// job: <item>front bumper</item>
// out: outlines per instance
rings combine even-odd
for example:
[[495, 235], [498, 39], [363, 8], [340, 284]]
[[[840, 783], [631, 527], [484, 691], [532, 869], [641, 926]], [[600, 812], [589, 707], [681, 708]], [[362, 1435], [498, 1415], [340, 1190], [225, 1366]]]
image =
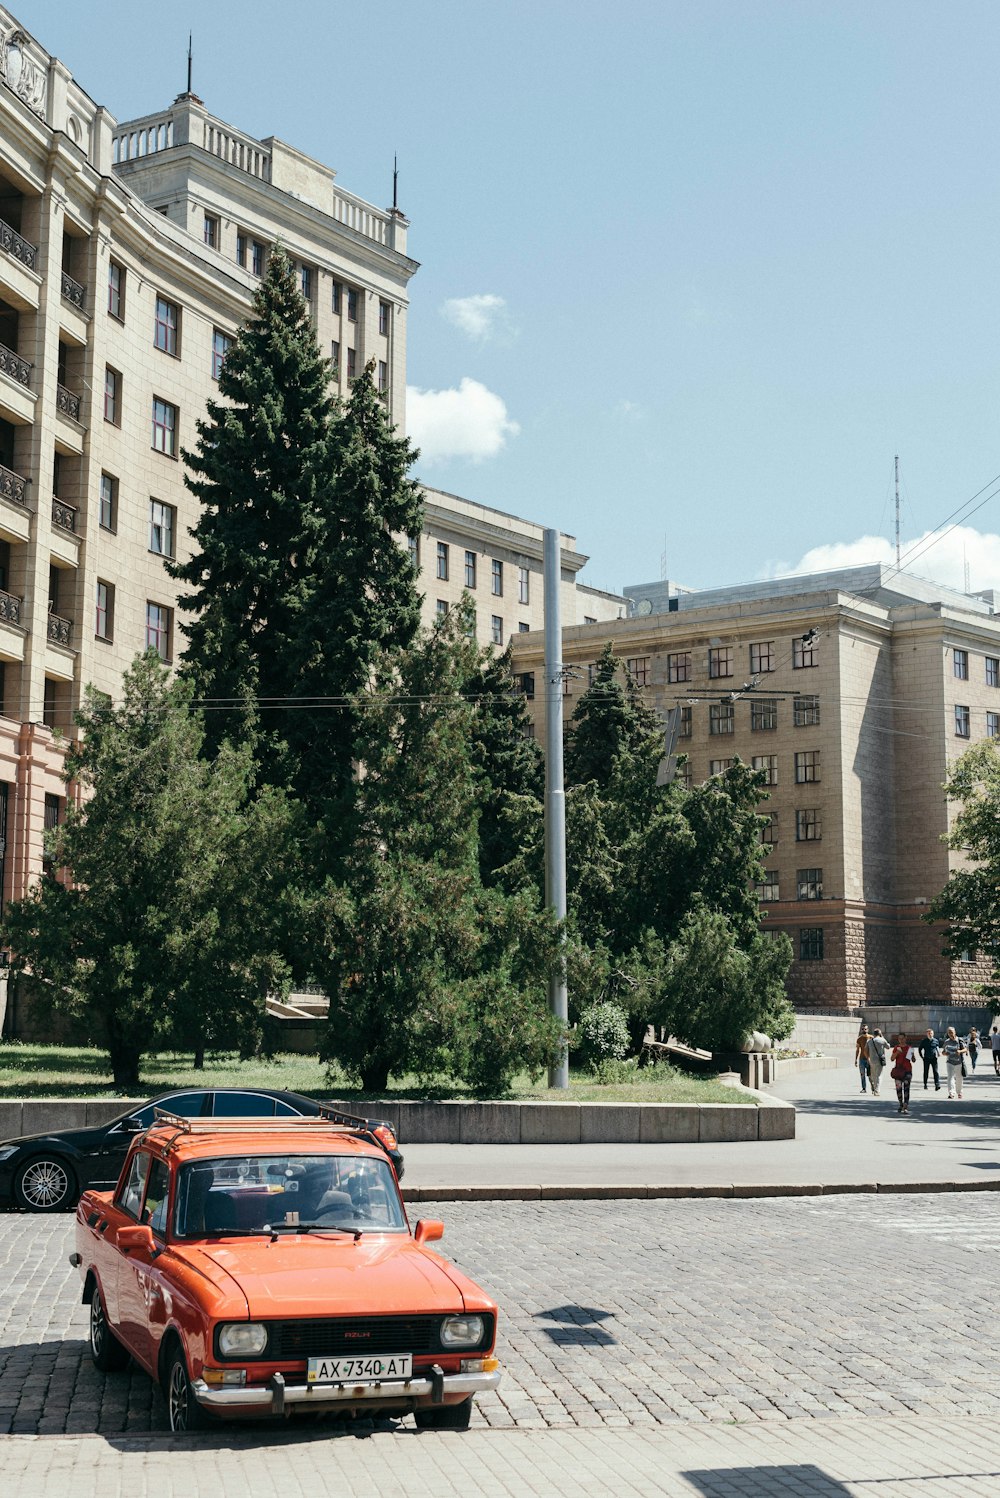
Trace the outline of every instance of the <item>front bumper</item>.
[[407, 1405], [419, 1402], [442, 1403], [447, 1395], [466, 1396], [498, 1388], [501, 1377], [500, 1370], [451, 1374], [433, 1373], [429, 1375], [375, 1384], [352, 1385], [348, 1384], [285, 1384], [280, 1374], [275, 1376], [263, 1387], [211, 1387], [201, 1379], [193, 1380], [192, 1391], [200, 1406], [220, 1414], [241, 1411], [280, 1415], [290, 1407], [304, 1407], [338, 1403], [356, 1405], [381, 1401]]

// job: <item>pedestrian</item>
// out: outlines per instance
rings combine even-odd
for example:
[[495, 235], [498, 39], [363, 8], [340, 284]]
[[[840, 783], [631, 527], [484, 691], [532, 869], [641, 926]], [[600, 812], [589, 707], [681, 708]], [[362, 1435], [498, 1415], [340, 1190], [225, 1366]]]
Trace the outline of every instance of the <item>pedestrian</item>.
[[869, 1037], [868, 1027], [863, 1023], [856, 1040], [856, 1052], [855, 1059], [860, 1075], [861, 1093], [865, 1094], [867, 1090], [867, 1081], [869, 1074], [869, 1065], [867, 1053], [867, 1045]]
[[958, 1038], [954, 1026], [949, 1026], [942, 1047], [945, 1054], [949, 1099], [963, 1099], [964, 1058], [967, 1050], [964, 1040]]
[[868, 1057], [873, 1096], [878, 1096], [880, 1079], [885, 1063], [888, 1049], [888, 1045], [879, 1028], [876, 1027], [867, 1042], [867, 1053]]
[[995, 1073], [1000, 1076], [1000, 1026], [994, 1025], [989, 1037], [992, 1053]]
[[968, 1034], [966, 1041], [969, 1059], [973, 1073], [975, 1072], [977, 1060], [981, 1047], [981, 1041], [976, 1027], [971, 1027]]
[[895, 1047], [892, 1051], [892, 1068], [890, 1074], [895, 1083], [899, 1106], [898, 1111], [902, 1114], [908, 1114], [910, 1087], [912, 1072], [912, 1063], [910, 1059], [910, 1047], [905, 1034], [899, 1033]]
[[918, 1051], [923, 1061], [923, 1088], [927, 1091], [929, 1075], [933, 1074], [935, 1090], [940, 1090], [940, 1080], [938, 1062], [940, 1047], [932, 1029], [928, 1028], [925, 1035], [919, 1043]]

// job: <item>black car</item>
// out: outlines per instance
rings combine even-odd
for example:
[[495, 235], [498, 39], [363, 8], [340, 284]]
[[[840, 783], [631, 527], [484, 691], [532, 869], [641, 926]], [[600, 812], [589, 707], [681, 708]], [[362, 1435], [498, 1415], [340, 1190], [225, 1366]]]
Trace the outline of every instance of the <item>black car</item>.
[[183, 1117], [284, 1117], [324, 1115], [370, 1136], [392, 1160], [398, 1179], [403, 1177], [403, 1160], [391, 1125], [339, 1112], [322, 1103], [288, 1091], [219, 1088], [166, 1093], [102, 1126], [31, 1135], [0, 1143], [0, 1202], [11, 1202], [31, 1212], [54, 1212], [71, 1208], [85, 1189], [111, 1189], [116, 1185], [132, 1138], [151, 1125], [157, 1108]]

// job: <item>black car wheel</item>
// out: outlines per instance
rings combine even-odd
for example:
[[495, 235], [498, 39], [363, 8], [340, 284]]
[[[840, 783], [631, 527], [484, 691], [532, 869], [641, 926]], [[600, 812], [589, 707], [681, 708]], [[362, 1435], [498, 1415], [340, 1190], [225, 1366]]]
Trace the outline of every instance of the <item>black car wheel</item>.
[[36, 1156], [28, 1161], [17, 1173], [14, 1184], [15, 1199], [19, 1206], [33, 1212], [55, 1212], [64, 1210], [74, 1205], [78, 1195], [76, 1179], [71, 1168], [57, 1156]]
[[418, 1429], [468, 1430], [470, 1422], [473, 1402], [471, 1397], [459, 1403], [418, 1408], [415, 1412], [415, 1420]]
[[108, 1324], [99, 1287], [95, 1284], [93, 1289], [90, 1308], [90, 1332], [89, 1336], [91, 1356], [94, 1365], [102, 1372], [122, 1371], [127, 1365], [131, 1356], [113, 1333]]
[[173, 1355], [168, 1368], [166, 1382], [166, 1395], [170, 1428], [173, 1433], [188, 1433], [206, 1429], [211, 1418], [196, 1400], [191, 1386], [182, 1352], [178, 1346]]

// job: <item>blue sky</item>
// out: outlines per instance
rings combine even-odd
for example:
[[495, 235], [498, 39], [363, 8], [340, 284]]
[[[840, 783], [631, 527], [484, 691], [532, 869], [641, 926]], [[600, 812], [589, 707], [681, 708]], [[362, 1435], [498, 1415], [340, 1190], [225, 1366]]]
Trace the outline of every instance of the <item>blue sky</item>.
[[[393, 151], [400, 159], [400, 204], [411, 219], [410, 251], [423, 265], [413, 281], [409, 334], [410, 409], [425, 438], [419, 474], [429, 483], [573, 532], [592, 559], [586, 580], [613, 589], [665, 573], [689, 586], [715, 586], [807, 565], [891, 557], [893, 454], [901, 454], [904, 546], [923, 536], [1000, 472], [1000, 345], [996, 336], [1000, 247], [1000, 112], [996, 106], [1000, 8], [993, 0], [620, 0], [386, 0], [363, 6], [304, 0], [284, 11], [258, 0], [177, 1], [157, 13], [115, 0], [92, 6], [20, 3], [14, 13], [118, 119], [163, 108], [184, 86], [187, 29], [194, 29], [195, 89], [214, 113], [256, 135], [275, 134], [336, 168], [342, 186], [382, 206], [389, 202]], [[1000, 497], [914, 562], [914, 571], [971, 587], [1000, 586]]]

